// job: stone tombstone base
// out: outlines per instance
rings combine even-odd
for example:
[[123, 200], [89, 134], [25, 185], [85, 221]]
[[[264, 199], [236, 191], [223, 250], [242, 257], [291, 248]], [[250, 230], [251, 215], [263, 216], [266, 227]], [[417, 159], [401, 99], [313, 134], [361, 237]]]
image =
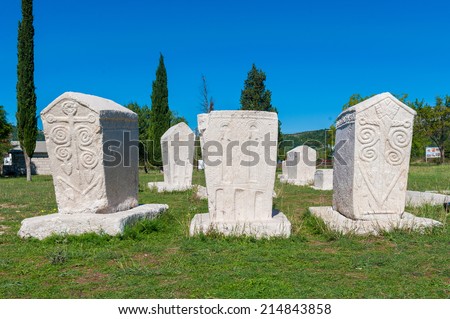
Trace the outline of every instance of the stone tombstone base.
[[309, 210], [313, 215], [322, 219], [327, 226], [332, 230], [345, 234], [368, 235], [378, 235], [382, 232], [387, 231], [391, 231], [395, 229], [422, 231], [426, 228], [442, 226], [442, 223], [428, 218], [420, 218], [406, 212], [403, 213], [400, 218], [393, 216], [389, 218], [366, 220], [354, 220], [346, 217], [338, 212], [333, 210], [331, 206], [325, 207], [310, 207]]
[[18, 235], [23, 238], [33, 237], [41, 240], [52, 235], [79, 235], [85, 233], [107, 234], [113, 236], [123, 233], [125, 226], [132, 224], [141, 219], [153, 219], [161, 213], [168, 209], [168, 205], [162, 204], [144, 204], [128, 210], [109, 214], [67, 214], [57, 213], [48, 215], [29, 218], [23, 220]]
[[207, 234], [209, 232], [217, 232], [227, 236], [231, 235], [234, 236], [238, 236], [242, 235], [253, 236], [257, 238], [282, 237], [289, 237], [291, 232], [291, 224], [283, 213], [279, 212], [278, 214], [274, 215], [272, 219], [267, 221], [251, 221], [247, 223], [243, 222], [220, 222], [212, 223], [210, 220], [210, 214], [208, 213], [195, 215], [191, 222], [190, 229], [190, 237], [201, 233]]
[[315, 182], [312, 180], [300, 180], [284, 178], [280, 178], [280, 182], [283, 183], [285, 183], [297, 186], [309, 186], [313, 184]]
[[158, 193], [166, 192], [181, 191], [185, 191], [190, 189], [194, 186], [190, 185], [173, 185], [163, 182], [151, 182], [147, 184], [150, 189], [156, 189]]

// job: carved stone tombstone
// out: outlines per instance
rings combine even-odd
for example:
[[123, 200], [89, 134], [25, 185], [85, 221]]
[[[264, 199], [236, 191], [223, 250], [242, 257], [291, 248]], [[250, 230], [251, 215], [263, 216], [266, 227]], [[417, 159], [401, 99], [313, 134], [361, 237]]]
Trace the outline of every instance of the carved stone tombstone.
[[161, 138], [161, 144], [164, 175], [164, 182], [155, 182], [147, 184], [151, 188], [156, 187], [159, 192], [167, 191], [184, 190], [191, 188], [192, 186], [193, 159], [194, 155], [194, 144], [195, 140], [193, 132], [186, 123], [182, 122], [171, 127], [165, 132]]
[[326, 223], [339, 230], [346, 231], [354, 231], [358, 233], [377, 233], [380, 229], [387, 230], [394, 228], [414, 228], [431, 225], [434, 221], [416, 217], [404, 212], [414, 117], [416, 112], [404, 104], [389, 93], [384, 93], [372, 97], [342, 112], [338, 117], [336, 123], [336, 138], [334, 154], [333, 184], [334, 190], [332, 208], [310, 208], [312, 213], [325, 219]]
[[315, 150], [305, 145], [301, 145], [287, 152], [286, 167], [288, 176], [286, 182], [292, 184], [301, 186], [302, 185], [309, 185], [314, 183], [314, 175], [316, 170], [316, 166], [317, 154]]
[[197, 118], [204, 161], [209, 213], [196, 215], [191, 223], [190, 231], [191, 235], [201, 232], [206, 232], [214, 230], [227, 235], [232, 234], [236, 235], [245, 234], [252, 235], [256, 237], [285, 236], [290, 236], [290, 223], [282, 213], [275, 215], [272, 209], [272, 200], [276, 167], [278, 120], [276, 113], [257, 111], [214, 111], [208, 114], [200, 114]]
[[332, 190], [333, 188], [333, 169], [319, 169], [321, 170], [317, 170], [314, 176], [314, 184], [313, 188], [319, 190]]
[[281, 165], [282, 171], [282, 173], [278, 176], [281, 182], [283, 182], [287, 181], [288, 175], [287, 167], [286, 165], [286, 161], [284, 161], [286, 160], [282, 161]]
[[67, 92], [60, 96], [41, 112], [41, 118], [43, 123], [58, 208], [58, 214], [37, 217], [24, 220], [19, 235], [43, 238], [53, 233], [62, 234], [77, 234], [89, 231], [103, 232], [115, 234], [123, 230], [124, 225], [133, 219], [151, 215], [162, 210], [166, 205], [144, 205], [138, 207], [138, 130], [136, 114], [112, 101], [95, 96], [71, 92]]

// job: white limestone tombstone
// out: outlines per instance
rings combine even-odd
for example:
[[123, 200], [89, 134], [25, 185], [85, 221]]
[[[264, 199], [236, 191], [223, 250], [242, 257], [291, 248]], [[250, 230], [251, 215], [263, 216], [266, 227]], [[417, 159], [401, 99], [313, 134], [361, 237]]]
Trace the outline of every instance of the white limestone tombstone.
[[282, 172], [283, 173], [279, 174], [278, 178], [279, 178], [281, 182], [283, 182], [287, 181], [288, 175], [287, 167], [286, 165], [286, 161], [284, 161], [286, 160], [282, 161], [281, 165], [282, 169]]
[[191, 235], [202, 232], [206, 233], [212, 230], [228, 235], [251, 235], [256, 237], [289, 236], [291, 227], [290, 223], [282, 213], [274, 214], [272, 207], [272, 200], [276, 168], [278, 121], [277, 114], [272, 112], [252, 111], [214, 111], [210, 113], [198, 115], [198, 125], [205, 169], [209, 213], [196, 215], [191, 222], [190, 231]]
[[284, 180], [288, 183], [301, 186], [304, 185], [310, 185], [314, 183], [314, 175], [316, 170], [316, 166], [317, 154], [315, 150], [305, 145], [301, 145], [287, 152], [286, 169], [287, 167], [287, 180]]
[[314, 176], [314, 184], [313, 188], [319, 190], [332, 190], [333, 188], [333, 169], [320, 169], [322, 170], [317, 170]]
[[164, 175], [164, 182], [155, 182], [147, 184], [151, 188], [157, 188], [158, 192], [169, 191], [180, 191], [188, 189], [192, 187], [193, 158], [194, 158], [194, 141], [195, 143], [194, 133], [185, 122], [181, 122], [171, 127], [165, 132], [161, 138], [161, 144]]
[[389, 230], [393, 228], [415, 228], [432, 225], [434, 221], [416, 217], [404, 212], [407, 181], [408, 175], [414, 116], [416, 112], [404, 104], [389, 93], [384, 93], [372, 97], [342, 112], [336, 120], [336, 138], [334, 155], [333, 198], [333, 207], [310, 208], [312, 213], [323, 218], [327, 224], [339, 230], [348, 231], [352, 229], [358, 233], [376, 233], [380, 230]]
[[95, 96], [71, 92], [66, 92], [49, 104], [40, 114], [43, 123], [58, 208], [58, 214], [37, 217], [24, 220], [19, 235], [23, 237], [32, 237], [43, 238], [53, 233], [60, 234], [78, 234], [89, 231], [117, 233], [121, 231], [126, 223], [136, 218], [151, 217], [164, 209], [167, 205], [145, 205], [138, 207], [138, 137], [137, 114], [112, 101]]

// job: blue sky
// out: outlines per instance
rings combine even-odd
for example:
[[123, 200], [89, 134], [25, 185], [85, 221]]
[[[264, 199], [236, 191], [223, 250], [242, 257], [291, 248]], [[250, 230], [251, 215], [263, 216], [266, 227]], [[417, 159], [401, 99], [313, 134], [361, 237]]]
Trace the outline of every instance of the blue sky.
[[[154, 79], [160, 52], [164, 55], [168, 78], [170, 108], [186, 118], [192, 128], [196, 128], [196, 116], [200, 111], [201, 74], [206, 76], [209, 90], [215, 101], [216, 109], [237, 109], [244, 81], [253, 63], [267, 74], [266, 87], [272, 91], [272, 104], [278, 108], [283, 132], [290, 133], [329, 127], [351, 95], [355, 93], [366, 95], [388, 91], [395, 94], [408, 93], [410, 99], [419, 98], [433, 104], [435, 96], [450, 94], [450, 21], [448, 17], [450, 6], [446, 1], [345, 1], [300, 1], [230, 0], [226, 1], [80, 0], [35, 0], [34, 8], [35, 42], [35, 82], [39, 112], [64, 91], [76, 91], [108, 98], [122, 104], [134, 101], [142, 105], [150, 105], [151, 84]], [[21, 16], [19, 0], [4, 0], [0, 6], [0, 104], [5, 106], [10, 121], [15, 123], [16, 102], [17, 26]]]

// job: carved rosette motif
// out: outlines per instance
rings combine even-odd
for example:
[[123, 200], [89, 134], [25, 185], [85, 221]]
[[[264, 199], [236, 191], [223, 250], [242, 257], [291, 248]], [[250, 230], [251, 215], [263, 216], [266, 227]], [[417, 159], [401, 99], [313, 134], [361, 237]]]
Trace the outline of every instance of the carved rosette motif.
[[99, 184], [100, 178], [94, 179], [94, 170], [99, 162], [98, 152], [95, 140], [96, 134], [90, 125], [94, 124], [96, 120], [96, 116], [91, 112], [86, 116], [77, 116], [78, 111], [81, 107], [76, 101], [64, 101], [61, 105], [63, 116], [56, 116], [52, 114], [48, 114], [45, 118], [48, 124], [52, 126], [50, 130], [50, 139], [56, 146], [54, 151], [54, 155], [57, 160], [61, 162], [62, 176], [57, 176], [60, 186], [65, 190], [64, 193], [71, 201], [75, 199], [75, 193], [83, 195], [87, 194]]

